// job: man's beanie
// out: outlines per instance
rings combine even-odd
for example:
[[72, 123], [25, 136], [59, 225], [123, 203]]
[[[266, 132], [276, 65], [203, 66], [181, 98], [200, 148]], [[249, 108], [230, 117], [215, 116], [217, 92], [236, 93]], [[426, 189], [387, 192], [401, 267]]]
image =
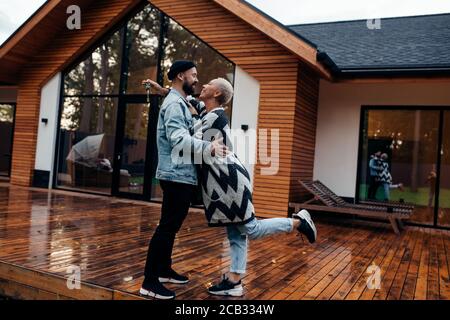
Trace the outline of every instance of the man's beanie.
[[172, 65], [168, 73], [168, 79], [172, 81], [179, 73], [186, 71], [196, 66], [192, 61], [184, 60], [176, 60]]

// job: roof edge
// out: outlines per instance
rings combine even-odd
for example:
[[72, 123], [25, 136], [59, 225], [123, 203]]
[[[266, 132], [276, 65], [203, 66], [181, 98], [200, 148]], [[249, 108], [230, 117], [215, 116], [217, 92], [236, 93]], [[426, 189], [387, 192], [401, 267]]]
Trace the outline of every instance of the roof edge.
[[364, 18], [352, 20], [330, 21], [323, 22], [303, 23], [294, 24], [290, 24], [284, 25], [288, 28], [299, 26], [319, 25], [328, 24], [348, 23], [351, 22], [362, 22], [373, 19], [380, 19], [385, 20], [398, 19], [415, 18], [424, 17], [439, 16], [450, 15], [450, 12], [446, 13], [427, 14], [421, 15], [405, 16], [387, 17], [383, 17], [373, 18], [375, 17]]
[[[283, 47], [295, 56], [301, 61], [305, 62], [309, 66], [322, 77], [330, 80], [332, 77], [332, 72], [323, 64], [317, 60], [317, 46], [308, 40], [306, 41], [292, 30], [287, 29], [285, 25], [282, 24], [243, 0], [211, 0], [260, 32], [264, 34], [269, 38]], [[257, 17], [253, 17], [256, 13]]]
[[267, 14], [263, 11], [258, 8], [245, 0], [238, 0], [259, 14], [263, 16], [275, 24], [286, 30], [288, 32], [306, 42], [312, 46], [317, 49], [318, 45], [306, 38], [301, 35], [290, 29], [288, 25], [283, 24], [279, 21]]
[[[26, 25], [32, 20], [36, 18], [36, 16], [40, 14], [46, 6], [50, 4], [52, 0], [47, 0], [29, 17], [6, 39], [0, 45], [0, 51], [19, 33], [23, 30]], [[56, 1], [59, 2], [59, 1], [60, 0]]]

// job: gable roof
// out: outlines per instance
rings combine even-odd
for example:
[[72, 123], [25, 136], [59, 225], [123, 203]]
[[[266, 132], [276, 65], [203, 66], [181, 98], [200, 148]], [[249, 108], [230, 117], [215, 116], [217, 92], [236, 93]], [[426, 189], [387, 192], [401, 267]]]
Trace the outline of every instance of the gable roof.
[[278, 43], [291, 52], [296, 55], [302, 60], [308, 64], [320, 74], [327, 79], [331, 79], [331, 73], [326, 66], [318, 60], [316, 45], [304, 37], [294, 32], [287, 27], [263, 12], [244, 0], [212, 0], [216, 3], [243, 20], [247, 23], [267, 36], [274, 41]]
[[[47, 0], [27, 21], [0, 46], [0, 82], [13, 84], [17, 83], [17, 76], [28, 61], [32, 60], [35, 53], [42, 48], [60, 31], [65, 27], [66, 14], [65, 9], [69, 4], [86, 5], [93, 0]], [[210, 0], [224, 8], [284, 47], [310, 66], [323, 77], [327, 79], [331, 79], [331, 73], [318, 59], [317, 54], [317, 50], [311, 43], [300, 37], [281, 24], [270, 18], [266, 15], [256, 11], [254, 7], [242, 0], [238, 1], [234, 0]]]
[[[63, 31], [66, 27], [65, 21], [67, 17], [66, 11], [67, 7], [75, 2], [70, 0], [48, 0], [31, 16], [5, 41], [0, 46], [0, 82], [11, 84], [16, 84], [18, 75], [22, 67], [31, 61], [35, 55], [49, 44], [59, 32]], [[76, 4], [83, 8], [93, 0], [77, 0]]]
[[398, 73], [412, 71], [435, 73], [450, 70], [450, 14], [431, 15], [390, 18], [381, 19], [381, 29], [368, 29], [366, 20], [362, 20], [296, 25], [287, 26], [293, 31], [316, 44], [323, 57], [331, 59], [330, 64], [335, 64], [335, 70], [341, 74], [372, 73]]

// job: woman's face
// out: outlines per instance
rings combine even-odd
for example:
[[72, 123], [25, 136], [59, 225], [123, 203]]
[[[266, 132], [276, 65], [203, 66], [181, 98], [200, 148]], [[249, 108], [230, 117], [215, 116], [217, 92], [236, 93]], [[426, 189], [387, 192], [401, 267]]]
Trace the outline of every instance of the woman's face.
[[203, 88], [200, 94], [199, 99], [203, 101], [208, 100], [217, 96], [221, 94], [220, 93], [217, 89], [217, 88], [214, 84], [214, 80], [212, 80], [207, 84], [203, 85]]

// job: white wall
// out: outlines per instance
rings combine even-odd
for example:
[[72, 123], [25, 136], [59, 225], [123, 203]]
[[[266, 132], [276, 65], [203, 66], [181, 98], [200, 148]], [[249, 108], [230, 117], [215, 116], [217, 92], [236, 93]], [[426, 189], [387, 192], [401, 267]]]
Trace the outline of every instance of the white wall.
[[326, 81], [321, 81], [320, 86], [315, 160], [314, 171], [314, 179], [319, 179], [340, 196], [355, 197], [360, 123], [360, 113], [362, 105], [391, 105], [414, 106], [450, 105], [450, 82], [432, 82], [390, 83], [368, 83], [364, 84], [346, 83], [330, 83]]
[[[58, 73], [43, 87], [41, 93], [40, 110], [37, 142], [35, 164], [35, 169], [38, 170], [50, 171], [50, 182], [49, 189], [51, 186], [54, 161], [54, 155], [56, 147], [56, 139], [59, 101], [61, 78], [61, 73]], [[41, 120], [43, 118], [48, 118], [48, 123], [44, 124]]]
[[[257, 137], [256, 132], [258, 121], [260, 87], [259, 82], [239, 67], [236, 66], [234, 89], [233, 108], [232, 113], [231, 126], [235, 151], [240, 160], [243, 162], [250, 174], [250, 175], [253, 184], [254, 165], [256, 162], [256, 149]], [[240, 127], [244, 124], [248, 125], [249, 130], [245, 132]]]

